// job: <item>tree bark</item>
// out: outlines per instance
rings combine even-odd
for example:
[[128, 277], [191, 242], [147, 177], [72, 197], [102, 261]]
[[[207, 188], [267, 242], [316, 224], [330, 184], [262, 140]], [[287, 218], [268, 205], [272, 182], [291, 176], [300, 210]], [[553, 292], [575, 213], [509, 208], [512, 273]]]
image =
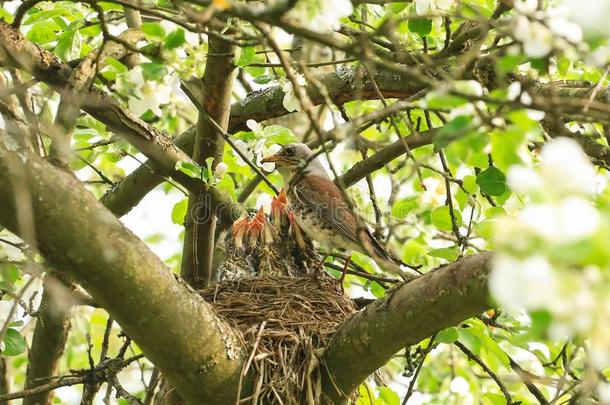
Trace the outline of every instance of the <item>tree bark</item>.
[[415, 344], [434, 333], [485, 311], [489, 306], [487, 282], [492, 256], [490, 252], [466, 257], [455, 263], [445, 266], [398, 287], [382, 298], [372, 303], [343, 324], [334, 335], [325, 352], [323, 363], [327, 369], [322, 383], [324, 392], [333, 403], [345, 403], [350, 394], [374, 371], [388, 362], [393, 355], [404, 347]]
[[[13, 232], [24, 238], [27, 243], [38, 248], [50, 264], [59, 269], [63, 269], [86, 289], [118, 322], [128, 335], [136, 342], [182, 396], [191, 403], [234, 403], [244, 352], [229, 326], [217, 318], [210, 306], [185, 284], [177, 280], [166, 266], [134, 235], [128, 230], [75, 178], [12, 143], [8, 137], [0, 134], [0, 222]], [[23, 216], [19, 211], [26, 205], [31, 205], [33, 232], [22, 232], [17, 219]], [[32, 200], [16, 200], [15, 185], [28, 188]]]
[[[56, 375], [61, 357], [63, 353], [70, 328], [70, 315], [72, 304], [68, 303], [56, 305], [57, 297], [53, 297], [53, 291], [45, 280], [43, 296], [38, 310], [39, 314], [32, 339], [31, 348], [28, 354], [28, 367], [27, 367], [25, 388], [31, 388], [42, 383], [39, 379], [46, 378]], [[23, 405], [42, 405], [51, 404], [53, 396], [53, 391], [47, 391], [23, 398]], [[73, 286], [72, 281], [67, 284]]]
[[[231, 104], [231, 94], [235, 73], [235, 68], [233, 61], [234, 46], [223, 40], [210, 35], [208, 54], [204, 75], [202, 79], [203, 92], [201, 102], [208, 116], [200, 113], [196, 130], [192, 156], [194, 161], [201, 166], [205, 167], [207, 159], [212, 158], [212, 169], [222, 160], [225, 142], [223, 136], [210, 124], [209, 119], [216, 121], [220, 127], [226, 130], [228, 126]], [[188, 207], [186, 219], [181, 270], [182, 277], [193, 287], [200, 288], [210, 284], [214, 278], [214, 270], [212, 264], [217, 218], [204, 192], [198, 191], [189, 193]]]
[[[0, 223], [19, 234], [14, 189], [14, 184], [26, 185], [32, 196], [36, 241], [26, 240], [41, 251], [50, 264], [69, 271], [118, 322], [160, 369], [180, 394], [190, 403], [228, 403], [233, 402], [244, 355], [242, 349], [232, 338], [232, 329], [217, 319], [209, 305], [183, 283], [177, 281], [163, 264], [74, 178], [32, 154], [18, 148], [8, 151], [13, 145], [0, 136], [0, 204]], [[487, 276], [490, 269], [491, 253], [467, 257], [401, 286], [350, 319], [338, 331], [327, 348], [323, 363], [328, 371], [323, 383], [327, 397], [338, 404], [344, 402], [344, 394], [349, 394], [373, 371], [387, 362], [391, 356], [405, 346], [416, 343], [434, 332], [480, 313], [488, 308]], [[242, 392], [248, 392], [248, 380]], [[29, 203], [21, 200], [19, 206]]]

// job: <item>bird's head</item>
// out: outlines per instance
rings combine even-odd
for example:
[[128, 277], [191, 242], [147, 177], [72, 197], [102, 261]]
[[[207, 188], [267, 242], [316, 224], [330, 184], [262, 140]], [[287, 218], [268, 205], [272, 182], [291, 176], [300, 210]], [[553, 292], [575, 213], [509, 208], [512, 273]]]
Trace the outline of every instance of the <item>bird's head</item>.
[[284, 179], [284, 183], [286, 186], [297, 172], [313, 174], [324, 177], [328, 177], [325, 170], [316, 157], [313, 151], [306, 145], [302, 143], [293, 143], [283, 146], [276, 154], [265, 157], [260, 161], [263, 163], [275, 163], [278, 170]]
[[285, 169], [292, 172], [305, 168], [308, 164], [313, 154], [312, 150], [306, 145], [302, 143], [293, 143], [283, 146], [276, 154], [265, 157], [260, 161], [263, 163], [274, 163], [281, 169]]

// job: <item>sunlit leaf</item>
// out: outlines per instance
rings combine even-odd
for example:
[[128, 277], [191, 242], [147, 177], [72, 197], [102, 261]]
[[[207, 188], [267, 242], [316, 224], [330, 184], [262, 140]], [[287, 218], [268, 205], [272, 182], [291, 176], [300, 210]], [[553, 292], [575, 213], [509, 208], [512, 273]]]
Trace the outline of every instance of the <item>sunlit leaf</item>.
[[[441, 206], [432, 211], [431, 216], [432, 224], [441, 230], [450, 231], [452, 230], [452, 220], [450, 212], [449, 206]], [[458, 226], [461, 224], [462, 220], [461, 214], [454, 207], [454, 215], [456, 222]]]
[[16, 356], [24, 352], [26, 348], [26, 342], [22, 335], [16, 330], [12, 328], [8, 328], [5, 335], [3, 342], [5, 347], [3, 351], [2, 350], [2, 355], [7, 356]]
[[188, 199], [186, 198], [175, 204], [172, 210], [171, 216], [172, 222], [179, 225], [183, 225], [187, 211], [188, 203]]
[[430, 19], [420, 18], [411, 18], [408, 23], [408, 27], [411, 32], [415, 33], [421, 37], [423, 37], [431, 33], [432, 29], [432, 22]]
[[500, 170], [493, 166], [491, 166], [485, 170], [481, 172], [477, 176], [477, 183], [481, 189], [482, 192], [491, 196], [499, 196], [503, 194], [507, 191], [506, 176]]
[[164, 47], [167, 49], [173, 49], [182, 45], [185, 43], [185, 33], [184, 29], [180, 28], [171, 33], [165, 38]]

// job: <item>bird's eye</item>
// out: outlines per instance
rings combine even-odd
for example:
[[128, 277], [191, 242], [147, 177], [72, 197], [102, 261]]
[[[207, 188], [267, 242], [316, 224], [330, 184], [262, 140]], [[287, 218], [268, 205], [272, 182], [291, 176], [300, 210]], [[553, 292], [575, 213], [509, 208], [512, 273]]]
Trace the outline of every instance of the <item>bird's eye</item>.
[[295, 152], [295, 148], [291, 146], [284, 148], [284, 154], [287, 156], [293, 156]]

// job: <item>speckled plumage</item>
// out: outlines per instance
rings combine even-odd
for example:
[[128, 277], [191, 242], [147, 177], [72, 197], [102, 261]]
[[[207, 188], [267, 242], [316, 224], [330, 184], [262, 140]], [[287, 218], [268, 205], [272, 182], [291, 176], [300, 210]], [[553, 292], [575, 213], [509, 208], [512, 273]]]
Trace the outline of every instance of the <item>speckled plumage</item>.
[[266, 158], [262, 161], [275, 162], [287, 185], [287, 194], [296, 223], [308, 237], [331, 249], [336, 248], [360, 252], [370, 256], [388, 270], [404, 275], [400, 267], [400, 262], [385, 249], [372, 235], [358, 215], [351, 210], [343, 193], [332, 181], [324, 168], [315, 156], [309, 147], [304, 144], [291, 144], [285, 146], [275, 155]]

